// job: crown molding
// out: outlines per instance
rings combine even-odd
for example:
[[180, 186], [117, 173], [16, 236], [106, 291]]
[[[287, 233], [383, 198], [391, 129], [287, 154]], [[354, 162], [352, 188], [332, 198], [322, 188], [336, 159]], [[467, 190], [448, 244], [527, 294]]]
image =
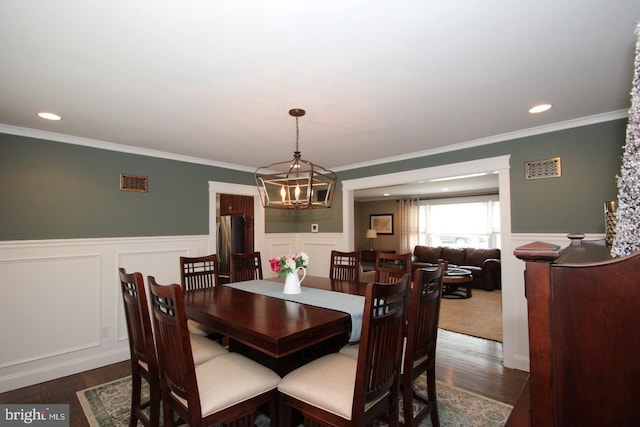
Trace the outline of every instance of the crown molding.
[[437, 148], [379, 159], [333, 168], [336, 172], [355, 169], [423, 157], [485, 145], [542, 134], [573, 128], [615, 120], [628, 117], [628, 110], [619, 110], [615, 111], [561, 122], [521, 130], [459, 143]]
[[[516, 131], [427, 150], [347, 165], [331, 169], [337, 172], [394, 162], [418, 158], [510, 140], [583, 126], [615, 120], [628, 117], [628, 109], [615, 111]], [[39, 130], [8, 125], [0, 123], [0, 133], [3, 133], [72, 144], [114, 151], [205, 165], [253, 173], [256, 169], [245, 166], [155, 150], [141, 148], [98, 140]]]
[[3, 133], [46, 140], [102, 149], [159, 158], [212, 166], [234, 170], [249, 172], [253, 173], [256, 169], [245, 166], [189, 156], [155, 150], [136, 147], [87, 138], [39, 130], [8, 125], [0, 123], [0, 133]]

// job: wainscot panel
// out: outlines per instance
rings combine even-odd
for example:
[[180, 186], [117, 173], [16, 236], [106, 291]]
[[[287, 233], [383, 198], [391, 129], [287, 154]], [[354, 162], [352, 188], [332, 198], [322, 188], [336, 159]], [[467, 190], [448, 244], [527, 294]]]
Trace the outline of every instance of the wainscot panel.
[[160, 283], [180, 283], [179, 256], [198, 256], [210, 253], [208, 246], [209, 235], [131, 238], [83, 239], [0, 242], [0, 270], [2, 298], [0, 304], [0, 340], [2, 347], [0, 358], [0, 392], [7, 391], [129, 359], [126, 326], [119, 287], [118, 268], [123, 267], [130, 271], [141, 271], [144, 277], [154, 275]]

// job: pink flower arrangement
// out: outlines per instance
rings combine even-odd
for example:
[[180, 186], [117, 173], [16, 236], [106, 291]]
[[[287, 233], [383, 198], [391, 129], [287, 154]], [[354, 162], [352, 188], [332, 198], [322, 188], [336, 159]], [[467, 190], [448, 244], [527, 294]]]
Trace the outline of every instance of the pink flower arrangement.
[[307, 254], [303, 252], [293, 254], [285, 255], [270, 259], [269, 260], [270, 265], [273, 272], [278, 273], [278, 277], [285, 278], [287, 274], [295, 272], [299, 268], [308, 266], [309, 258]]

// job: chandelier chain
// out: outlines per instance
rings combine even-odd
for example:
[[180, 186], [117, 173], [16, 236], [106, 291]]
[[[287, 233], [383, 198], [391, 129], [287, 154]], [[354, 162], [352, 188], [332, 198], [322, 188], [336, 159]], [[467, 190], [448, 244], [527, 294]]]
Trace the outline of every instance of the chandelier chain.
[[298, 123], [299, 119], [300, 118], [296, 117], [296, 152], [299, 152], [299, 128]]

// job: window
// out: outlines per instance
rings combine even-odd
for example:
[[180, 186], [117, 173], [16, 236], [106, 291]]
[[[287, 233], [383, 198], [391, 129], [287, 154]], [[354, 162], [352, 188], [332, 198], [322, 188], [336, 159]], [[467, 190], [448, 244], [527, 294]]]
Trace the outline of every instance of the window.
[[500, 248], [500, 209], [498, 195], [449, 199], [431, 200], [421, 201], [420, 212], [419, 244], [430, 246], [467, 247], [484, 248]]

